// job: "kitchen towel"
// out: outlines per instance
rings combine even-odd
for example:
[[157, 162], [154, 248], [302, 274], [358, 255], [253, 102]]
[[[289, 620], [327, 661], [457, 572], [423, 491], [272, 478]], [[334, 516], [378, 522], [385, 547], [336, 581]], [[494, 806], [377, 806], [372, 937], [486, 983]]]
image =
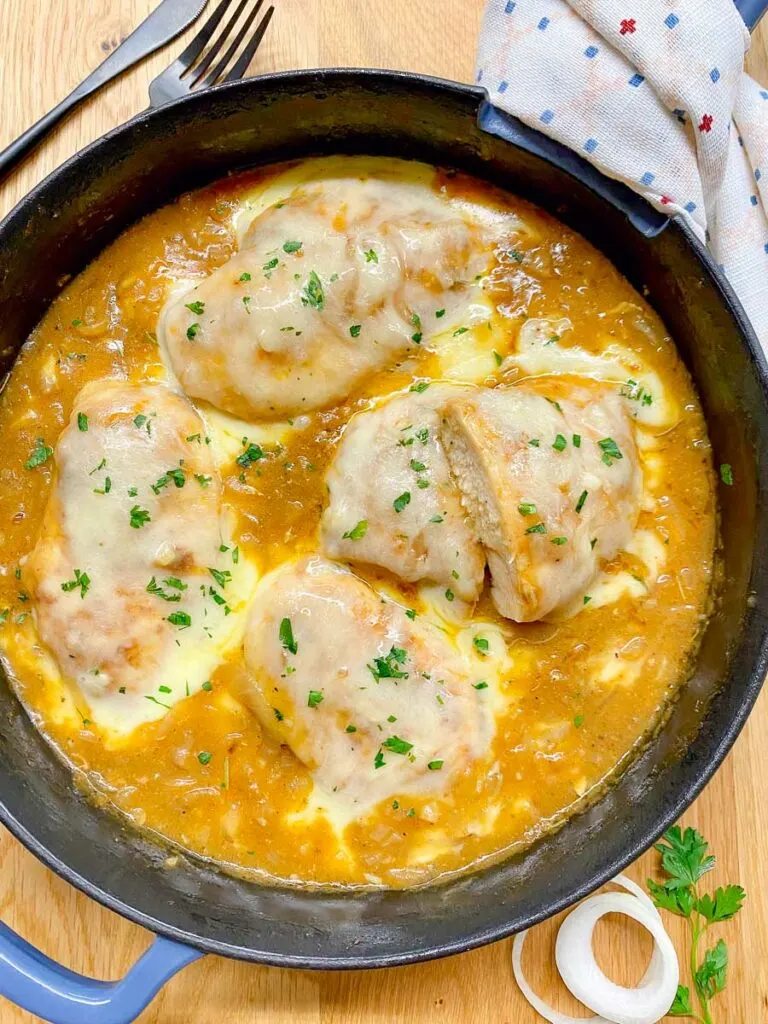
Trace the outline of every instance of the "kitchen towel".
[[660, 209], [683, 214], [700, 239], [704, 240], [739, 296], [764, 348], [768, 351], [768, 91], [743, 72], [750, 35], [731, 0], [488, 0], [478, 52], [477, 81], [487, 89], [491, 102], [583, 155], [608, 176], [621, 180]]

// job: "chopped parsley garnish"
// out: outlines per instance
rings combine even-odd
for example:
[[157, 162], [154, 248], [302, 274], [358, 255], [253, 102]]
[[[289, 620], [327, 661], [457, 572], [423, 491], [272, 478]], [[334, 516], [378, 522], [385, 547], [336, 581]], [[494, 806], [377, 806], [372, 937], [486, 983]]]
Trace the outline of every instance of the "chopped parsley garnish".
[[488, 688], [488, 683], [485, 681], [480, 681], [477, 683], [473, 684], [473, 688], [477, 690], [482, 690]]
[[416, 344], [420, 344], [422, 340], [423, 336], [422, 332], [418, 331], [411, 335], [411, 340]]
[[540, 447], [540, 440], [536, 438], [532, 439], [531, 438], [528, 442], [529, 446], [536, 447]]
[[82, 325], [82, 320], [80, 319], [73, 319], [71, 322], [71, 326], [76, 327], [78, 327]]
[[515, 262], [522, 263], [523, 261], [523, 254], [519, 251], [515, 249], [509, 249], [505, 251], [506, 256]]
[[134, 505], [130, 511], [130, 526], [137, 529], [142, 527], [147, 523], [151, 521], [151, 517], [149, 511], [140, 507], [139, 505]]
[[244, 468], [249, 468], [251, 464], [264, 458], [265, 456], [263, 451], [258, 444], [249, 443], [244, 452], [239, 455], [236, 459], [236, 463]]
[[351, 529], [343, 533], [343, 539], [347, 539], [355, 541], [362, 539], [367, 532], [368, 524], [367, 520], [361, 520]]
[[590, 546], [593, 550], [597, 542], [597, 538], [592, 538], [590, 541]]
[[165, 694], [170, 694], [172, 691], [171, 687], [164, 685], [158, 686], [158, 691]]
[[406, 741], [395, 735], [393, 735], [385, 740], [382, 744], [383, 747], [396, 754], [405, 755], [413, 748], [413, 744]]
[[251, 281], [252, 277], [249, 272], [243, 272], [239, 278], [239, 282], [247, 282]]
[[526, 516], [535, 515], [537, 511], [535, 504], [526, 502], [521, 502], [523, 503], [518, 504], [518, 511], [521, 516]]
[[314, 709], [323, 701], [324, 697], [322, 692], [314, 690], [310, 690], [308, 694], [307, 706]]
[[410, 461], [410, 468], [415, 472], [422, 472], [426, 471], [426, 465], [418, 460], [412, 459]]
[[429, 432], [428, 428], [424, 427], [419, 429], [415, 433], [416, 438], [423, 444], [427, 443], [429, 436]]
[[208, 571], [220, 587], [225, 588], [227, 583], [231, 581], [232, 575], [230, 571], [226, 570], [220, 570], [209, 567]]
[[502, 362], [503, 362], [503, 358], [498, 351], [494, 350], [492, 353], [497, 366], [501, 366]]
[[133, 422], [136, 427], [140, 429], [147, 423], [148, 419], [147, 415], [141, 414], [137, 414], [134, 418]]
[[199, 474], [195, 474], [195, 479], [202, 488], [207, 488], [211, 482], [212, 477], [201, 474], [197, 473]]
[[283, 721], [285, 716], [282, 711], [275, 707], [273, 707], [274, 714], [277, 721]]
[[453, 336], [456, 337], [468, 332], [470, 328], [463, 326], [457, 329], [453, 332]]
[[628, 379], [625, 384], [621, 386], [619, 394], [624, 397], [637, 402], [645, 406], [650, 406], [653, 401], [652, 394], [636, 381], [632, 379]]
[[379, 261], [377, 253], [372, 249], [368, 249], [364, 254], [366, 262], [372, 262], [378, 264]]
[[384, 758], [383, 752], [379, 749], [374, 759], [374, 768], [378, 769], [385, 766], [386, 762]]
[[235, 546], [232, 551], [232, 560], [234, 564], [239, 564], [239, 547]]
[[185, 477], [184, 472], [179, 468], [166, 471], [151, 487], [152, 491], [157, 495], [159, 494], [161, 489], [173, 482], [177, 488], [182, 488], [185, 483]]
[[132, 497], [136, 497], [138, 493], [138, 489], [136, 487], [132, 487], [128, 489], [128, 495]]
[[428, 762], [427, 767], [431, 771], [439, 770], [443, 767], [444, 761], [442, 760], [435, 760]]
[[242, 296], [242, 303], [248, 315], [251, 315], [250, 304], [253, 299], [249, 296]]
[[576, 505], [575, 510], [577, 514], [581, 512], [587, 499], [588, 495], [588, 490], [583, 490], [580, 495]]
[[167, 618], [168, 622], [180, 628], [189, 628], [191, 625], [191, 616], [187, 613], [182, 611], [178, 611], [170, 614]]
[[193, 323], [187, 328], [186, 335], [188, 340], [193, 341], [196, 337], [199, 332], [200, 328], [200, 323]]
[[429, 520], [430, 523], [439, 524], [444, 522], [444, 516], [436, 514]]
[[567, 444], [566, 438], [561, 434], [557, 434], [555, 440], [552, 445], [552, 448], [559, 452], [561, 452], [566, 448]]
[[358, 730], [356, 726], [352, 724], [348, 724], [345, 729], [345, 732], [350, 733], [354, 733]]
[[581, 444], [581, 435], [577, 434], [572, 434], [572, 443], [575, 448], [580, 448]]
[[733, 486], [733, 479], [732, 466], [729, 464], [720, 464], [720, 476], [723, 483], [728, 486]]
[[361, 324], [350, 325], [349, 332], [351, 337], [356, 338], [360, 336], [361, 330]]
[[449, 602], [453, 602], [455, 598], [454, 592], [449, 588], [447, 588], [444, 593], [445, 593], [445, 597]]
[[304, 289], [304, 293], [301, 300], [303, 305], [307, 305], [312, 308], [320, 310], [324, 308], [325, 300], [322, 284], [316, 271], [312, 270]]
[[622, 459], [623, 457], [621, 452], [613, 439], [609, 437], [598, 441], [598, 445], [602, 451], [602, 460], [607, 466], [611, 466], [614, 460]]
[[445, 314], [446, 310], [444, 308], [439, 310], [435, 311], [435, 314], [434, 314], [436, 318], [442, 318]]
[[166, 578], [164, 582], [165, 586], [177, 591], [176, 593], [168, 593], [157, 581], [155, 576], [153, 575], [146, 587], [146, 591], [168, 602], [175, 603], [181, 601], [181, 593], [179, 592], [187, 589], [187, 585], [177, 578], [173, 577]]
[[212, 754], [207, 751], [200, 751], [197, 756], [199, 763], [204, 766], [209, 764], [212, 758]]
[[202, 683], [201, 689], [204, 691], [209, 692], [213, 690], [212, 682], [209, 680]]
[[383, 678], [401, 679], [408, 677], [408, 673], [400, 670], [398, 666], [404, 664], [407, 658], [407, 652], [403, 649], [392, 646], [388, 654], [384, 657], [377, 657], [373, 659], [373, 663], [368, 663], [367, 667], [377, 683]]
[[545, 524], [542, 522], [531, 526], [526, 529], [525, 534], [542, 534], [546, 533], [546, 529]]
[[417, 616], [417, 612], [413, 609], [406, 609], [405, 613], [407, 617], [413, 621]]
[[552, 405], [560, 412], [562, 413], [562, 409], [561, 405], [557, 401], [545, 396], [546, 400]]
[[581, 727], [584, 721], [584, 714], [579, 714], [574, 717], [573, 721], [573, 725], [577, 728]]
[[393, 501], [393, 507], [396, 513], [401, 513], [411, 501], [411, 495], [408, 491], [404, 492]]
[[189, 309], [193, 314], [198, 315], [203, 315], [205, 307], [204, 302], [199, 301], [195, 301], [189, 304], [185, 304], [185, 308]]
[[488, 653], [489, 649], [489, 641], [485, 637], [479, 636], [475, 636], [473, 639], [473, 645], [478, 652], [482, 654]]
[[567, 537], [563, 536], [558, 536], [551, 538], [551, 543], [559, 546], [563, 545], [567, 543]]
[[77, 416], [77, 422], [79, 431], [84, 432], [88, 431], [88, 416], [80, 411]]
[[104, 486], [103, 488], [94, 489], [94, 493], [101, 494], [106, 494], [110, 493], [112, 484], [111, 478], [108, 475], [105, 479]]
[[583, 600], [583, 604], [585, 605], [589, 603], [592, 599], [593, 598], [589, 595], [584, 595]]
[[261, 266], [266, 276], [268, 279], [271, 275], [271, 271], [277, 268], [279, 261], [278, 257], [274, 257]]
[[302, 241], [286, 241], [283, 245], [283, 251], [289, 254], [294, 253], [300, 250], [302, 246]]
[[429, 386], [431, 382], [429, 381], [421, 381], [417, 383], [410, 386], [409, 391], [419, 393], [423, 393]]
[[53, 454], [53, 449], [46, 445], [43, 438], [38, 438], [25, 464], [25, 468], [29, 470], [36, 468], [45, 463]]
[[279, 628], [279, 640], [284, 649], [296, 656], [298, 645], [293, 635], [291, 620], [287, 617], [282, 619]]
[[78, 569], [74, 569], [74, 579], [61, 584], [62, 591], [69, 592], [79, 588], [81, 599], [84, 598], [89, 588], [91, 581], [87, 573], [82, 572]]

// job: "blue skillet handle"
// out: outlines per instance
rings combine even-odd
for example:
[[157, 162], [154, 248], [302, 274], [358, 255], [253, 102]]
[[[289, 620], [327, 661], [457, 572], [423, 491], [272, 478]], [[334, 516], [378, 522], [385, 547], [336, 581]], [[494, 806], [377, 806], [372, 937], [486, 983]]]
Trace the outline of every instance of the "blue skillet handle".
[[168, 980], [180, 970], [203, 955], [197, 950], [158, 936], [150, 947], [122, 979], [114, 982], [104, 982], [86, 977], [71, 971], [47, 957], [0, 921], [0, 995], [52, 1024], [128, 1024], [134, 1020]]
[[751, 33], [768, 8], [768, 0], [735, 0], [735, 5], [747, 27]]

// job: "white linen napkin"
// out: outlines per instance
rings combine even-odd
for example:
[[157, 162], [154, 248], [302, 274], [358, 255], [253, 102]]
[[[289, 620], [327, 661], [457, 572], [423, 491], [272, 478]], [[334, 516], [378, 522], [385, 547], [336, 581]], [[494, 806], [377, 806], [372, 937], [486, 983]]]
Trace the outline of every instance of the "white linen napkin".
[[477, 62], [477, 81], [487, 89], [492, 103], [580, 153], [610, 177], [621, 180], [660, 209], [682, 213], [709, 248], [737, 292], [764, 348], [768, 350], [768, 88], [759, 85], [742, 70], [750, 36], [732, 0], [511, 0], [487, 0]]

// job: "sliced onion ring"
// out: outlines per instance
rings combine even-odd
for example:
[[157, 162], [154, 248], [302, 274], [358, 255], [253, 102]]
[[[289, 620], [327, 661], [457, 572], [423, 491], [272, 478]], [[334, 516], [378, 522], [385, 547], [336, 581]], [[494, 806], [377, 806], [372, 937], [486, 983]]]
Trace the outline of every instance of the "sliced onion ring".
[[[666, 1014], [675, 996], [679, 979], [679, 966], [674, 948], [664, 929], [656, 907], [638, 885], [625, 876], [619, 875], [612, 881], [632, 894], [608, 893], [589, 897], [567, 916], [559, 930], [556, 945], [556, 963], [562, 979], [573, 995], [599, 1015], [589, 1018], [573, 1018], [554, 1009], [533, 992], [522, 970], [522, 952], [527, 930], [515, 936], [512, 953], [513, 972], [523, 995], [538, 1013], [551, 1024], [654, 1024]], [[592, 947], [594, 927], [603, 915], [614, 912], [621, 913], [636, 920], [650, 931], [654, 939], [654, 951], [648, 969], [636, 988], [627, 988], [617, 985], [605, 976], [596, 963]]]

